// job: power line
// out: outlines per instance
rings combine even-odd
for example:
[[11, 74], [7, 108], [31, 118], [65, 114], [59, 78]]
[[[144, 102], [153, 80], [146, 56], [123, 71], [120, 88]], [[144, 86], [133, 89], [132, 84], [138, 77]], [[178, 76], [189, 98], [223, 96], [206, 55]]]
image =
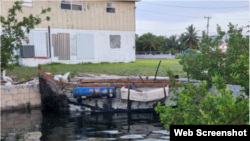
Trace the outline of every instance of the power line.
[[212, 19], [221, 20], [250, 20], [248, 19], [222, 19], [218, 18], [214, 18]]
[[161, 14], [166, 15], [176, 16], [190, 18], [199, 18], [200, 20], [201, 17], [185, 16], [183, 15], [169, 14], [163, 13], [152, 11], [144, 10], [138, 9], [136, 10], [148, 12]]
[[[168, 31], [174, 31], [183, 30], [187, 30], [185, 29], [180, 29], [166, 30], [139, 30], [141, 29], [135, 31], [165, 31], [163, 32]], [[205, 27], [197, 27], [200, 28], [207, 28]]]
[[[159, 12], [144, 10], [140, 9], [136, 9], [136, 10], [148, 12], [162, 14], [163, 15], [167, 15], [180, 17], [191, 18], [201, 19], [203, 17], [196, 17], [183, 15], [169, 14]], [[219, 20], [250, 20], [248, 19], [224, 19], [214, 18], [212, 19]]]
[[184, 6], [170, 5], [166, 5], [154, 3], [142, 2], [140, 2], [146, 4], [150, 4], [162, 6], [172, 7], [185, 8], [191, 8], [206, 9], [221, 9], [236, 8], [244, 8], [248, 7], [249, 9], [249, 6], [245, 6], [235, 7], [190, 7]]

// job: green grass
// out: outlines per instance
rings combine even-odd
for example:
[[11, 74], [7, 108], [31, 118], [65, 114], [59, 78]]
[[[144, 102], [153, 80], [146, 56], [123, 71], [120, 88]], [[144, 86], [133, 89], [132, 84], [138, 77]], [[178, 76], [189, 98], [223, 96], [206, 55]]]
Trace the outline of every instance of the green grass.
[[[69, 71], [74, 74], [81, 73], [90, 73], [98, 75], [103, 74], [112, 74], [124, 76], [131, 75], [152, 76], [154, 76], [160, 59], [139, 59], [135, 61], [137, 62], [123, 63], [108, 63], [104, 62], [95, 64], [89, 63], [82, 63], [73, 65], [71, 64], [64, 64], [56, 63], [44, 65], [41, 66], [43, 70], [58, 74], [63, 74]], [[158, 71], [158, 75], [156, 76], [166, 76], [166, 68], [168, 67], [173, 70], [174, 74], [181, 76], [185, 76], [185, 74], [182, 69], [182, 67], [179, 63], [179, 59], [161, 59], [161, 64]], [[17, 78], [26, 78], [39, 75], [38, 74], [38, 72], [37, 67], [27, 67], [19, 66], [21, 67], [17, 67], [12, 70], [7, 70], [7, 75], [16, 77]]]

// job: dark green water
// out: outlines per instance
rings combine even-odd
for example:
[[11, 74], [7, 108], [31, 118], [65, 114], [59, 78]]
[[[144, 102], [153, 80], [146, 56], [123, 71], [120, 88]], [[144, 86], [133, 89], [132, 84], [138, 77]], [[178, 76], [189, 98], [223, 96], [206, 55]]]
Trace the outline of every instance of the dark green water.
[[[152, 140], [159, 141], [170, 137], [164, 130], [163, 125], [159, 122], [159, 118], [157, 114], [153, 113], [133, 113], [129, 114], [125, 113], [98, 113], [98, 114], [87, 112], [67, 111], [61, 112], [46, 110], [40, 109], [9, 111], [1, 113], [1, 140], [11, 141], [19, 139], [29, 139], [34, 138], [41, 141], [80, 141], [93, 139], [91, 141], [108, 140]], [[163, 133], [152, 133], [154, 132], [165, 132]]]

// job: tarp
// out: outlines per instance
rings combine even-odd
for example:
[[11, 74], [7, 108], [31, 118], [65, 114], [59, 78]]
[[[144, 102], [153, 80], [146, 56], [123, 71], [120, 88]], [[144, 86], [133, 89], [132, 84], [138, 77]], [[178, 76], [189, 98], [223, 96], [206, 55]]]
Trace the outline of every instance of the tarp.
[[[164, 92], [164, 88], [158, 88], [156, 89], [145, 91], [140, 92], [130, 89], [130, 97], [129, 99], [133, 101], [139, 101], [146, 102], [153, 101], [157, 100], [162, 99], [165, 97]], [[128, 98], [128, 89], [123, 87], [121, 89], [121, 99], [127, 100]], [[169, 93], [169, 87], [167, 87], [169, 86], [165, 87], [166, 95], [167, 97]]]

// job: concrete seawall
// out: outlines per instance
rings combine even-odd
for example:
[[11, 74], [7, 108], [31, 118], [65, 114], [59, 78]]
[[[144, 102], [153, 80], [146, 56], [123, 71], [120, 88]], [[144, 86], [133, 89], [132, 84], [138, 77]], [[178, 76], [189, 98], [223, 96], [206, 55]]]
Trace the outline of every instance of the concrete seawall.
[[[36, 107], [41, 107], [41, 95], [39, 91], [39, 83], [37, 82], [32, 83], [34, 84], [25, 84], [17, 85], [5, 86], [1, 86], [1, 111], [18, 109]], [[233, 85], [227, 84], [228, 88], [232, 90], [232, 95], [235, 97], [240, 94], [242, 89], [244, 88], [239, 85]], [[120, 78], [124, 78], [120, 76], [113, 76], [113, 77], [105, 75], [100, 78], [106, 79], [104, 78], [112, 78], [114, 79], [119, 77]], [[217, 91], [214, 85], [209, 91], [210, 92], [214, 93], [218, 93], [218, 89]], [[196, 85], [198, 85], [198, 81], [196, 80], [194, 80], [190, 81]], [[157, 79], [168, 79], [168, 77], [157, 77]], [[187, 81], [186, 78], [180, 78], [179, 81]], [[169, 96], [173, 95], [170, 91]], [[149, 78], [153, 78], [153, 76], [149, 76]], [[128, 76], [124, 76], [125, 79]], [[86, 78], [89, 79], [89, 77]], [[85, 77], [80, 77], [83, 78]]]
[[37, 83], [33, 83], [35, 84], [25, 84], [17, 85], [5, 86], [1, 86], [1, 111], [6, 110], [11, 110], [24, 108], [31, 107], [40, 107], [41, 105], [41, 96], [39, 92], [39, 84]]

